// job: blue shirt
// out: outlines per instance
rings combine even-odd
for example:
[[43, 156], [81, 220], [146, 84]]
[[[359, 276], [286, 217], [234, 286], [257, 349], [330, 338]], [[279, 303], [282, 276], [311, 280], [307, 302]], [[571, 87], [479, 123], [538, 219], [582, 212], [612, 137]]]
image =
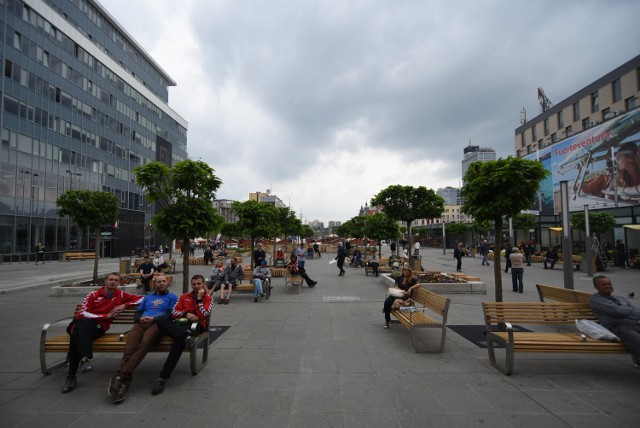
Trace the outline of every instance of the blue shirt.
[[159, 316], [169, 315], [177, 302], [178, 298], [174, 293], [159, 294], [155, 292], [145, 296], [138, 308], [138, 312], [140, 312], [142, 316], [151, 316], [155, 318]]

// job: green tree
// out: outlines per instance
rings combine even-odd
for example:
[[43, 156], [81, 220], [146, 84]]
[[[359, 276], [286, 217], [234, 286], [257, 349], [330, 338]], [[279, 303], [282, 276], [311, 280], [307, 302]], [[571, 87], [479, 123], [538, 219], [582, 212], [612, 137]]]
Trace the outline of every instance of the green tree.
[[464, 238], [468, 229], [469, 228], [467, 224], [463, 223], [450, 223], [445, 225], [445, 232], [454, 237], [462, 237], [462, 241], [464, 241]]
[[[278, 210], [277, 224], [278, 228], [278, 234], [284, 235], [285, 243], [285, 254], [289, 254], [288, 249], [288, 245], [289, 237], [302, 235], [302, 225], [301, 220], [297, 218], [294, 211], [287, 207], [279, 207]], [[274, 250], [275, 252], [275, 245]]]
[[99, 257], [100, 230], [102, 226], [112, 225], [118, 220], [119, 212], [117, 198], [111, 193], [101, 191], [79, 190], [69, 190], [64, 192], [57, 198], [58, 212], [59, 216], [69, 216], [73, 222], [77, 223], [81, 227], [88, 227], [92, 229], [95, 237], [94, 252], [95, 252], [93, 278], [93, 283], [97, 284]]
[[495, 298], [497, 302], [503, 301], [501, 268], [500, 263], [500, 251], [502, 247], [503, 217], [513, 217], [531, 205], [536, 197], [540, 182], [550, 173], [537, 161], [508, 157], [508, 158], [485, 162], [475, 162], [471, 164], [464, 178], [465, 184], [461, 190], [461, 197], [465, 200], [461, 211], [479, 221], [494, 221], [496, 234], [494, 258]]
[[512, 223], [514, 230], [524, 230], [535, 229], [537, 225], [537, 218], [535, 215], [527, 213], [519, 213], [514, 216]]
[[377, 241], [378, 241], [378, 254], [381, 254], [381, 240], [390, 240], [399, 236], [400, 232], [397, 221], [392, 219], [384, 213], [377, 213], [365, 218], [365, 226], [364, 231], [366, 236]]
[[[279, 212], [277, 208], [270, 204], [253, 200], [249, 200], [244, 202], [233, 202], [231, 210], [238, 217], [237, 226], [243, 231], [243, 235], [250, 237], [251, 243], [251, 254], [253, 254], [256, 237], [272, 237], [277, 235], [279, 231], [278, 218]], [[253, 268], [253, 257], [251, 257], [251, 265]]]
[[475, 220], [472, 226], [474, 233], [481, 235], [482, 237], [486, 237], [489, 233], [491, 230], [491, 222], [487, 220], [481, 220], [483, 221]]
[[335, 232], [342, 238], [356, 238], [356, 246], [357, 244], [357, 240], [365, 237], [365, 217], [357, 216], [345, 222], [340, 226], [336, 228]]
[[412, 241], [411, 224], [415, 219], [433, 219], [441, 216], [444, 210], [444, 199], [438, 195], [431, 189], [421, 186], [417, 187], [397, 185], [391, 185], [381, 191], [371, 199], [371, 204], [382, 207], [385, 214], [395, 220], [404, 221], [407, 226], [407, 231], [409, 242], [409, 248], [413, 245]]
[[310, 238], [314, 237], [314, 233], [313, 229], [309, 226], [305, 224], [306, 225], [302, 225], [300, 236], [304, 238]]
[[224, 220], [211, 205], [222, 182], [216, 175], [214, 169], [204, 162], [187, 159], [176, 163], [172, 168], [160, 162], [152, 162], [134, 169], [136, 183], [142, 188], [148, 200], [156, 204], [157, 211], [151, 220], [152, 226], [168, 238], [174, 240], [183, 240], [183, 292], [187, 291], [190, 285], [189, 272], [189, 249], [192, 238], [205, 235], [210, 232], [219, 230]]
[[[616, 226], [616, 221], [613, 215], [607, 212], [589, 212], [589, 220], [590, 232], [598, 235], [599, 239], [601, 234], [607, 232]], [[571, 223], [574, 228], [584, 231], [586, 231], [586, 225], [584, 212], [578, 212], [571, 215]]]

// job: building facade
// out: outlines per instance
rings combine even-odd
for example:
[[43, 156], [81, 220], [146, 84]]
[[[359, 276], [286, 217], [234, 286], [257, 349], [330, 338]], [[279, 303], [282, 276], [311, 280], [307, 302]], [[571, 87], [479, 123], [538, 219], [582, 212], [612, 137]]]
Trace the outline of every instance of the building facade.
[[470, 164], [477, 161], [485, 162], [488, 161], [496, 160], [496, 153], [494, 149], [490, 148], [483, 148], [469, 144], [468, 146], [463, 149], [462, 172], [463, 179], [468, 169]]
[[460, 196], [460, 189], [448, 186], [449, 187], [441, 188], [437, 189], [436, 194], [440, 196], [445, 200], [445, 204], [450, 205], [462, 205], [462, 200]]
[[[154, 207], [147, 205], [141, 189], [134, 184], [133, 168], [157, 160], [170, 166], [187, 158], [187, 122], [168, 106], [168, 87], [177, 84], [100, 4], [91, 0], [1, 0], [2, 47], [0, 62], [2, 69], [1, 97], [0, 198], [0, 254], [32, 253], [35, 243], [42, 242], [50, 253], [75, 249], [91, 249], [96, 239], [100, 239], [102, 256], [129, 255], [133, 249], [144, 245], [155, 246], [153, 233], [147, 240], [146, 233]], [[56, 211], [56, 198], [68, 189], [102, 190], [113, 193], [119, 202], [120, 216], [116, 227], [103, 229], [100, 237], [93, 236], [91, 231], [77, 228], [68, 218], [59, 218]]]
[[616, 116], [631, 110], [640, 105], [640, 54], [582, 89], [556, 104], [515, 129], [515, 153], [517, 157], [523, 157], [595, 126]]

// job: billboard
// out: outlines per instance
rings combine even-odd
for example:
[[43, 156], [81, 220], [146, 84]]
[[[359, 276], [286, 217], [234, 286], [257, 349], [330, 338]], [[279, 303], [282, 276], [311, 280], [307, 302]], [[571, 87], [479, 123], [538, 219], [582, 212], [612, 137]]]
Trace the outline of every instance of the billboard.
[[533, 208], [545, 214], [558, 214], [560, 210], [560, 181], [565, 180], [569, 181], [569, 205], [570, 211], [582, 210], [585, 204], [592, 208], [600, 208], [636, 205], [640, 204], [640, 136], [640, 109], [636, 109], [579, 133], [525, 157], [531, 160], [540, 160], [545, 168], [551, 172], [550, 176], [541, 183], [540, 195]]

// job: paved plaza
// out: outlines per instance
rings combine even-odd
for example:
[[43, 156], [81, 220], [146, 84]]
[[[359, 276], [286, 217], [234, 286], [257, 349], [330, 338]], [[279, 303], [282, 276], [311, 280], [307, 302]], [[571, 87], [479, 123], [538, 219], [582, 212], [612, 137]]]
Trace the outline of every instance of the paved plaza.
[[[153, 397], [150, 392], [166, 355], [150, 353], [137, 370], [126, 400], [115, 406], [107, 394], [107, 382], [118, 366], [121, 354], [95, 354], [93, 372], [79, 375], [77, 389], [65, 395], [60, 392], [65, 376], [64, 370], [45, 377], [40, 371], [38, 350], [41, 327], [46, 323], [70, 316], [79, 299], [75, 297], [49, 297], [50, 287], [57, 282], [91, 277], [93, 261], [52, 262], [44, 265], [5, 263], [0, 266], [0, 422], [0, 427], [97, 427], [132, 426], [176, 427], [459, 427], [480, 426], [503, 427], [635, 427], [639, 426], [640, 369], [633, 366], [630, 355], [542, 354], [515, 354], [515, 374], [506, 377], [489, 365], [487, 352], [449, 329], [444, 354], [416, 354], [408, 332], [395, 321], [389, 330], [383, 329], [384, 319], [381, 311], [386, 289], [380, 278], [366, 277], [362, 269], [347, 268], [346, 277], [340, 277], [330, 254], [307, 262], [307, 272], [320, 283], [314, 288], [285, 288], [283, 278], [275, 278], [271, 299], [255, 303], [249, 294], [233, 295], [230, 305], [214, 305], [213, 325], [231, 327], [210, 346], [209, 363], [196, 377], [189, 373], [188, 359], [184, 355], [163, 393]], [[493, 266], [481, 267], [479, 258], [464, 258], [463, 271], [479, 277], [487, 284], [487, 295], [452, 294], [448, 325], [483, 325], [481, 301], [494, 299]], [[535, 282], [562, 286], [562, 270], [545, 270], [538, 264], [524, 270], [525, 293], [511, 293], [511, 276], [503, 273], [504, 301], [538, 301]], [[633, 291], [640, 306], [640, 270], [617, 269], [609, 274], [617, 294], [627, 295]], [[423, 263], [429, 270], [455, 271], [452, 250], [422, 248]], [[575, 289], [592, 292], [591, 280], [583, 273], [575, 272]], [[118, 270], [118, 260], [100, 260], [100, 273]], [[170, 290], [179, 295], [182, 289], [181, 263]], [[208, 274], [209, 266], [191, 266], [191, 274]]]

